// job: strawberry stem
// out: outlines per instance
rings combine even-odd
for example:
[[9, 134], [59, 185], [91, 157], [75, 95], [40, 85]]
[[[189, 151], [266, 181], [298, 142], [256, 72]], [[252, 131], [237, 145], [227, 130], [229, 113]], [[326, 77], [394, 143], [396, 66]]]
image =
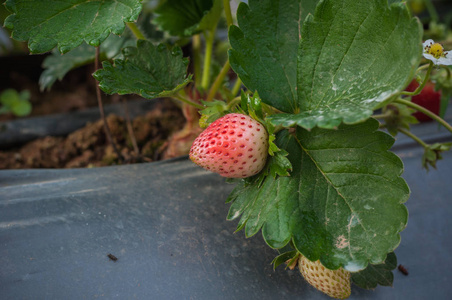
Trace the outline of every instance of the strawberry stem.
[[201, 85], [202, 90], [206, 92], [208, 88], [210, 83], [210, 72], [212, 56], [214, 40], [215, 38], [216, 24], [215, 27], [211, 30], [205, 32], [204, 34], [206, 42], [205, 50], [205, 54], [203, 70]]
[[235, 105], [241, 102], [241, 97], [240, 96], [233, 99], [228, 103], [227, 108], [228, 110], [232, 109]]
[[[417, 87], [415, 91], [411, 92], [404, 91], [400, 93], [401, 95], [414, 96], [419, 94], [422, 90], [428, 81], [430, 77], [431, 72], [433, 68], [433, 63], [434, 62], [430, 61], [426, 75], [423, 82]], [[425, 66], [423, 66], [418, 69], [419, 71], [421, 68], [425, 68]]]
[[124, 113], [126, 121], [126, 126], [128, 131], [129, 137], [132, 143], [133, 148], [136, 156], [139, 157], [140, 155], [140, 151], [138, 147], [137, 141], [134, 133], [132, 123], [131, 121], [127, 103], [127, 99], [123, 98], [121, 100], [123, 104]]
[[[209, 92], [208, 96], [206, 100], [208, 102], [212, 101], [215, 96], [216, 93], [220, 87], [230, 68], [229, 60], [227, 60], [215, 80]], [[230, 0], [223, 0], [223, 4], [225, 12], [227, 23], [228, 28], [230, 27], [229, 26], [233, 25], [233, 20], [230, 5]]]
[[393, 101], [396, 103], [402, 104], [412, 108], [426, 115], [435, 120], [442, 125], [449, 131], [452, 133], [452, 126], [449, 124], [443, 119], [429, 110], [421, 106], [410, 101], [405, 100], [400, 98]]
[[231, 14], [230, 0], [223, 0], [223, 3], [225, 14], [228, 27], [232, 25], [233, 23], [232, 12]]
[[421, 145], [422, 147], [427, 148], [429, 147], [428, 144], [427, 144], [418, 137], [408, 130], [407, 130], [403, 128], [398, 128], [398, 131], [405, 135], [409, 137]]
[[146, 40], [146, 39], [144, 35], [140, 30], [136, 24], [131, 22], [128, 22], [126, 23], [128, 27], [132, 32], [137, 39], [140, 40]]
[[218, 75], [213, 84], [209, 92], [208, 96], [206, 100], [207, 102], [211, 102], [212, 101], [223, 82], [230, 68], [229, 60], [228, 59]]
[[[112, 147], [117, 156], [117, 157], [120, 162], [124, 162], [124, 158], [123, 157], [119, 151], [114, 140], [106, 118], [105, 115], [102, 99], [102, 97], [99, 85], [96, 81], [96, 95], [100, 114], [103, 121], [104, 130], [108, 141]], [[100, 52], [99, 47], [95, 47], [95, 60], [94, 64], [95, 66], [95, 70], [99, 70], [99, 64]]]
[[175, 94], [173, 97], [173, 98], [183, 102], [187, 104], [197, 108], [200, 109], [204, 109], [204, 106], [201, 105], [193, 102], [188, 99], [184, 97], [180, 94]]
[[432, 21], [437, 23], [439, 19], [439, 17], [434, 5], [433, 4], [431, 1], [432, 0], [424, 0], [424, 3], [431, 18], [431, 22]]
[[423, 70], [428, 68], [430, 65], [431, 64], [425, 64], [421, 66], [416, 70], [416, 73], [418, 73]]
[[233, 96], [237, 95], [240, 90], [242, 83], [242, 82], [238, 76], [237, 79], [232, 89], [232, 94]]
[[373, 118], [378, 119], [384, 119], [391, 116], [391, 113], [392, 112], [388, 111], [382, 114], [376, 114], [372, 116]]
[[447, 74], [447, 80], [450, 80], [451, 76], [451, 71], [449, 67], [444, 65], [441, 65], [439, 66], [446, 70]]
[[198, 34], [193, 36], [192, 42], [193, 58], [194, 75], [195, 81], [195, 86], [197, 87], [201, 86], [202, 71], [201, 62], [202, 58], [201, 57], [201, 39], [200, 34]]

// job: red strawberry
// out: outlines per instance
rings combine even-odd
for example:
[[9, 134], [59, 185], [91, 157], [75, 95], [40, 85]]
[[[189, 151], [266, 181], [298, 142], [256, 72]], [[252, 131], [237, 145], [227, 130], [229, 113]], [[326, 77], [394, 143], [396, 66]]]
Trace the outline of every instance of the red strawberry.
[[231, 113], [226, 115], [209, 125], [195, 140], [191, 148], [189, 156], [192, 161], [204, 168], [228, 178], [243, 178], [252, 176], [260, 172], [264, 167], [268, 153], [268, 134], [264, 126], [249, 116], [235, 113]]
[[[424, 87], [420, 94], [412, 97], [412, 102], [417, 104], [425, 108], [438, 115], [440, 110], [440, 106], [441, 92], [439, 91], [435, 91], [435, 84], [429, 81]], [[432, 119], [426, 115], [419, 112], [417, 112], [412, 115], [415, 117], [421, 122], [427, 121], [431, 121]], [[406, 89], [407, 91], [412, 92], [420, 85], [414, 79]]]

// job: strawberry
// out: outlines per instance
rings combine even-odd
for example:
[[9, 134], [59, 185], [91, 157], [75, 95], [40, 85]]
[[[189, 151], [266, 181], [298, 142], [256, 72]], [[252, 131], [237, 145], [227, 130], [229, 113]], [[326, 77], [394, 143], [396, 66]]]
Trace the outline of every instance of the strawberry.
[[229, 178], [243, 178], [252, 176], [260, 172], [264, 167], [268, 153], [268, 133], [262, 124], [247, 115], [232, 113], [224, 116], [210, 124], [195, 140], [191, 148], [189, 156], [191, 160], [203, 168]]
[[[440, 110], [440, 106], [441, 92], [439, 91], [435, 91], [435, 84], [429, 81], [424, 87], [420, 94], [412, 97], [412, 102], [417, 104], [425, 108], [438, 115]], [[433, 120], [426, 115], [419, 112], [417, 112], [412, 115], [421, 122], [430, 121]], [[407, 91], [412, 92], [420, 85], [414, 79], [406, 89]]]
[[342, 268], [335, 270], [330, 270], [326, 268], [318, 261], [313, 262], [309, 260], [304, 256], [300, 256], [299, 261], [299, 269], [304, 278], [314, 287], [331, 297], [341, 299], [345, 299], [350, 296], [351, 292], [350, 272], [346, 271]]

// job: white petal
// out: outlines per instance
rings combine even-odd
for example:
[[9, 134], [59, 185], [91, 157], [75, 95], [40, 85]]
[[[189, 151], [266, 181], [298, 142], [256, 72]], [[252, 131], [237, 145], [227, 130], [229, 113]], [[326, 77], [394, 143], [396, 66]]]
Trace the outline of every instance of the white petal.
[[[450, 54], [446, 56], [448, 57], [440, 57], [438, 60], [438, 64], [443, 65], [452, 65], [452, 53], [450, 53]], [[450, 50], [449, 52], [451, 52]]]
[[423, 55], [426, 59], [431, 60], [434, 64], [438, 65], [439, 64], [439, 60], [434, 57], [433, 55], [425, 53], [423, 53]]
[[435, 42], [431, 39], [426, 40], [423, 44], [423, 48], [425, 49], [426, 46], [433, 45]]

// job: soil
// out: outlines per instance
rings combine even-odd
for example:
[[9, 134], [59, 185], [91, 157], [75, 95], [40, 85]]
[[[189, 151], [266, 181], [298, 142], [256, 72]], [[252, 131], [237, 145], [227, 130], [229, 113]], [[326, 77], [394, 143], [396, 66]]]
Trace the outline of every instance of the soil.
[[[79, 68], [68, 73], [62, 82], [58, 81], [52, 86], [51, 90], [45, 91], [41, 91], [38, 83], [40, 73], [44, 70], [39, 68], [36, 72], [37, 66], [30, 63], [27, 67], [32, 68], [33, 72], [27, 72], [27, 69], [11, 69], [8, 73], [4, 83], [0, 83], [0, 92], [5, 89], [10, 88], [20, 91], [28, 90], [31, 95], [30, 101], [32, 105], [32, 112], [28, 117], [42, 116], [57, 113], [64, 113], [81, 110], [91, 107], [97, 106], [97, 102], [94, 79], [91, 75], [94, 71], [93, 66], [87, 66]], [[121, 98], [117, 95], [110, 96], [108, 95], [103, 95], [103, 104], [118, 103]], [[0, 121], [5, 121], [17, 119], [11, 112], [6, 114], [0, 114]], [[31, 56], [31, 58], [39, 59], [38, 62], [32, 62], [37, 65], [45, 57]], [[0, 61], [3, 62], [5, 58]]]
[[[127, 122], [121, 117], [112, 114], [106, 117], [121, 159], [106, 138], [102, 120], [89, 124], [65, 137], [58, 137], [48, 136], [44, 138], [32, 141], [18, 148], [0, 151], [0, 169], [35, 168], [67, 168], [94, 167], [128, 163], [150, 162], [182, 155], [188, 153], [186, 147], [178, 146], [189, 140], [193, 140], [197, 131], [190, 128], [191, 124], [187, 124], [184, 115], [188, 114], [174, 103], [169, 100], [157, 103], [153, 110], [131, 121], [138, 148], [138, 154], [134, 150], [133, 144], [127, 126]], [[18, 91], [28, 90], [31, 94], [32, 112], [28, 117], [43, 116], [56, 113], [67, 113], [97, 106], [97, 101], [95, 87], [96, 82], [92, 76], [94, 69], [92, 65], [81, 67], [70, 71], [62, 81], [57, 81], [49, 91], [41, 91], [39, 87], [39, 77], [43, 70], [41, 66], [46, 55], [26, 55], [15, 57], [0, 57], [2, 68], [0, 75], [0, 92], [5, 89], [12, 88]], [[103, 105], [119, 102], [124, 99], [136, 99], [137, 95], [123, 96], [115, 95], [111, 96], [103, 94]], [[11, 114], [2, 114], [0, 118], [0, 122], [17, 119]], [[198, 123], [194, 119], [192, 123]]]
[[185, 120], [180, 109], [169, 100], [156, 105], [155, 109], [142, 116], [135, 118], [131, 123], [138, 147], [139, 153], [134, 152], [131, 139], [124, 118], [113, 115], [107, 116], [107, 121], [119, 151], [124, 159], [120, 160], [106, 137], [102, 120], [89, 124], [65, 137], [54, 137], [50, 136], [30, 142], [19, 148], [0, 152], [0, 169], [37, 168], [63, 168], [96, 167], [126, 163], [149, 162], [167, 158], [168, 138], [184, 126]]

